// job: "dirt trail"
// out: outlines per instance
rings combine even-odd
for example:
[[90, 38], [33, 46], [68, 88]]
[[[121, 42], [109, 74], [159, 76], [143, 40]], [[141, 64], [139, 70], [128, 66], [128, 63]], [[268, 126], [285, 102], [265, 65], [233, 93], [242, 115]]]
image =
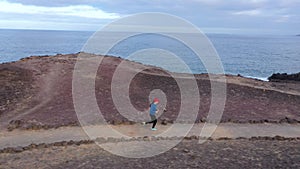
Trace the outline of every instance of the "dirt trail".
[[[133, 125], [103, 126], [89, 126], [84, 128], [89, 133], [91, 137], [88, 137], [87, 135], [81, 127], [64, 127], [56, 129], [47, 130], [27, 131], [17, 130], [10, 132], [0, 132], [0, 149], [8, 147], [26, 146], [32, 143], [38, 144], [43, 143], [51, 143], [65, 141], [72, 141], [89, 140], [99, 138], [106, 138], [127, 139], [131, 137], [158, 136], [168, 138], [176, 136], [179, 137], [185, 136], [185, 131], [191, 126], [184, 124], [174, 124], [175, 131], [171, 133], [165, 133], [170, 129], [171, 125], [161, 126], [163, 125], [158, 126], [159, 131], [151, 131], [149, 126]], [[237, 124], [227, 123], [225, 124], [220, 124], [212, 136], [212, 138], [234, 138], [243, 137], [248, 138], [260, 136], [274, 137], [279, 136], [293, 138], [300, 137], [300, 125], [280, 124]], [[195, 124], [187, 135], [188, 136], [199, 136], [202, 128], [203, 128], [203, 124]], [[112, 127], [116, 132], [112, 132], [107, 128]]]
[[57, 78], [60, 73], [59, 71], [62, 70], [62, 65], [58, 65], [54, 64], [56, 65], [51, 65], [51, 67], [49, 69], [50, 71], [48, 76], [44, 76], [41, 80], [43, 85], [39, 87], [42, 89], [38, 94], [37, 98], [40, 98], [41, 102], [36, 106], [31, 109], [28, 110], [23, 113], [18, 115], [13, 118], [17, 119], [21, 119], [25, 116], [32, 113], [33, 112], [37, 111], [44, 106], [53, 99], [53, 93], [52, 89], [54, 85], [55, 81], [52, 80]]

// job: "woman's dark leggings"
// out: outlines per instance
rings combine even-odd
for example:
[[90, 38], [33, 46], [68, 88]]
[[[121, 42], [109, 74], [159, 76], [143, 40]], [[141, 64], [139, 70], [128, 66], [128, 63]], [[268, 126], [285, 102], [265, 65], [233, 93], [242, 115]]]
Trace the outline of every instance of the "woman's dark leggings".
[[146, 124], [150, 124], [153, 123], [152, 128], [155, 128], [157, 121], [156, 116], [154, 115], [150, 115], [151, 119], [151, 121], [147, 122], [146, 123]]

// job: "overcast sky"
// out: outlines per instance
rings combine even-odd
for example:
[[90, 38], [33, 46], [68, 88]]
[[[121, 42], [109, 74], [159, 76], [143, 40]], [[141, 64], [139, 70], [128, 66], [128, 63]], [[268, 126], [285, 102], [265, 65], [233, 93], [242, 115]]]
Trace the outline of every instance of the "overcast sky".
[[27, 29], [67, 30], [98, 30], [102, 26], [116, 19], [129, 15], [142, 12], [162, 12], [167, 13], [181, 17], [191, 22], [207, 33], [223, 33], [256, 34], [300, 34], [300, 0], [135, 0], [41, 0], [0, 0], [0, 28]]

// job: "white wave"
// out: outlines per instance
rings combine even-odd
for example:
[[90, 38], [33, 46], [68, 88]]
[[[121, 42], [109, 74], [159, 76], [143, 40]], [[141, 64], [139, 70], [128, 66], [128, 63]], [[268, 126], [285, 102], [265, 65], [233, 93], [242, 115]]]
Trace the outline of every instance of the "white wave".
[[268, 82], [268, 80], [269, 82], [268, 77], [262, 77], [248, 76], [243, 76], [247, 78], [255, 79]]

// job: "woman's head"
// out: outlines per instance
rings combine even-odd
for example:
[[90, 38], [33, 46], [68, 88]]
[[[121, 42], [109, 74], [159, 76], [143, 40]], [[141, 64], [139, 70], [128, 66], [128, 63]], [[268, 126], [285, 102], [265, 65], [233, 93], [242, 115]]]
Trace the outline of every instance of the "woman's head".
[[153, 104], [154, 103], [158, 104], [159, 103], [159, 99], [158, 98], [154, 98], [153, 100]]

